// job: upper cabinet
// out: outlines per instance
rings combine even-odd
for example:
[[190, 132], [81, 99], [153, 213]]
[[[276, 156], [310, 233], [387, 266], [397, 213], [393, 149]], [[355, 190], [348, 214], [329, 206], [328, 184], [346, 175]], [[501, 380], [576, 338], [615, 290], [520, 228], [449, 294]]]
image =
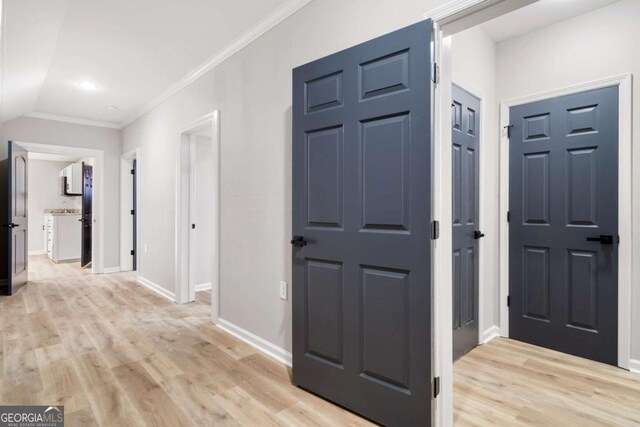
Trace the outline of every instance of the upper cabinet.
[[60, 194], [63, 195], [78, 196], [82, 195], [82, 162], [78, 162], [70, 165], [60, 171]]

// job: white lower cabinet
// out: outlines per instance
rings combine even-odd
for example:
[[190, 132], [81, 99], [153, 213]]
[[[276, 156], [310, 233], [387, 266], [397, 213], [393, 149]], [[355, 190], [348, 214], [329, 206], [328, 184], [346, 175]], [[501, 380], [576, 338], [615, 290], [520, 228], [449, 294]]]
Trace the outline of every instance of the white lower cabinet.
[[49, 214], [45, 216], [45, 245], [48, 257], [55, 262], [67, 262], [80, 260], [81, 255], [81, 230], [82, 224], [79, 220], [81, 219], [81, 215], [53, 215]]

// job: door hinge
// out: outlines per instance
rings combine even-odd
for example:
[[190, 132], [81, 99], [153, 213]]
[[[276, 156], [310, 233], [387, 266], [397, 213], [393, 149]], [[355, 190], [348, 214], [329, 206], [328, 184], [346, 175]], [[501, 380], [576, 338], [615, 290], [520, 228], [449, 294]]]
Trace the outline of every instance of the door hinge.
[[132, 209], [130, 212], [131, 212], [131, 215], [135, 215], [135, 210]]
[[436, 398], [437, 398], [440, 393], [440, 377], [435, 377], [434, 380], [433, 385], [434, 383], [434, 387], [433, 391], [434, 393], [433, 397]]
[[195, 229], [195, 224], [191, 224], [191, 228], [194, 229]]
[[511, 217], [510, 212], [509, 210], [507, 213], [507, 222], [510, 222]]
[[511, 128], [515, 127], [513, 126], [515, 125], [508, 125], [503, 127], [507, 129], [507, 138], [510, 138], [511, 136]]
[[132, 256], [135, 255], [135, 250], [131, 250], [130, 253]]
[[433, 221], [432, 222], [432, 240], [437, 240], [439, 237], [440, 232], [440, 228], [439, 221], [435, 220]]
[[135, 169], [131, 169], [130, 173], [131, 171], [131, 175], [135, 175]]
[[440, 73], [439, 72], [439, 66], [438, 64], [434, 62], [433, 65], [433, 73], [432, 80], [434, 84], [438, 84], [439, 82]]
[[507, 296], [507, 306], [510, 307], [510, 303], [511, 299], [510, 301], [510, 296]]

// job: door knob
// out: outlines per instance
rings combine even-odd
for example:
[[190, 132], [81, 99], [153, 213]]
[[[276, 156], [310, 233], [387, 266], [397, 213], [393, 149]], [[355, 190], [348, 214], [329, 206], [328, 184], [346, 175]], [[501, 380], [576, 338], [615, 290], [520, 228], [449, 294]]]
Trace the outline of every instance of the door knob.
[[486, 236], [485, 235], [485, 234], [478, 230], [474, 231], [474, 239], [479, 239]]
[[589, 237], [585, 239], [588, 241], [595, 242], [599, 242], [600, 244], [607, 245], [612, 245], [613, 243], [613, 236], [611, 235], [601, 235], [598, 237]]
[[303, 236], [293, 236], [293, 239], [289, 242], [295, 247], [300, 248], [307, 245], [307, 241], [305, 240]]

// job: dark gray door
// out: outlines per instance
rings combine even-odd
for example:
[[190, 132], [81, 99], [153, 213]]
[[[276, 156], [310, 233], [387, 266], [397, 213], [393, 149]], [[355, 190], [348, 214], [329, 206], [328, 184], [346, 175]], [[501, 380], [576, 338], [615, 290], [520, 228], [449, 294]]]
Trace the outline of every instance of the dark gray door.
[[430, 250], [431, 144], [431, 63], [430, 58], [431, 20], [417, 24], [297, 68], [293, 72], [293, 377], [294, 383], [380, 423], [388, 425], [428, 425], [431, 421], [431, 254]]
[[610, 364], [617, 365], [617, 347], [618, 177], [618, 87], [610, 87], [523, 105], [511, 108], [510, 169], [510, 336], [515, 339]]
[[28, 257], [28, 243], [27, 232], [28, 228], [27, 189], [27, 151], [15, 143], [10, 141], [8, 149], [8, 211], [8, 222], [2, 225], [9, 229], [8, 236], [8, 282], [4, 292], [9, 295], [15, 293], [18, 289], [27, 283]]
[[131, 212], [132, 214], [132, 229], [133, 233], [132, 244], [132, 248], [131, 252], [133, 261], [132, 264], [132, 268], [135, 272], [137, 269], [137, 254], [136, 250], [137, 246], [137, 159], [133, 159], [131, 172], [132, 178], [132, 194], [133, 198], [132, 203], [133, 208]]
[[454, 84], [452, 90], [452, 204], [453, 280], [453, 359], [457, 359], [478, 345], [478, 296], [479, 292], [478, 271], [478, 239], [484, 236], [479, 229], [479, 149], [480, 100]]
[[92, 261], [92, 226], [93, 222], [92, 213], [92, 209], [93, 205], [92, 201], [93, 189], [93, 167], [83, 162], [82, 166], [83, 182], [81, 213], [81, 217], [80, 221], [82, 222], [81, 237], [81, 265], [83, 268], [89, 266]]

